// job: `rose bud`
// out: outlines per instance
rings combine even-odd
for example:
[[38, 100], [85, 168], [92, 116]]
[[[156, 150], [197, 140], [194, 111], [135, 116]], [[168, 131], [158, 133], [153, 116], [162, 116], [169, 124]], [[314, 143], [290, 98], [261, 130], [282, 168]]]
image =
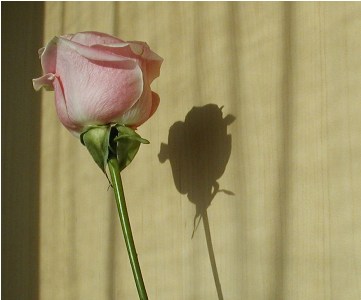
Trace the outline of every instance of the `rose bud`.
[[146, 43], [137, 41], [127, 42], [107, 34], [95, 32], [82, 32], [53, 38], [45, 47], [39, 50], [40, 58], [44, 76], [33, 80], [33, 86], [37, 91], [42, 87], [55, 91], [55, 101], [57, 113], [60, 120], [65, 127], [78, 137], [90, 127], [95, 125], [116, 124], [122, 124], [131, 128], [135, 128], [145, 122], [157, 109], [159, 102], [159, 96], [151, 91], [150, 84], [160, 73], [160, 69], [163, 59], [151, 50]]

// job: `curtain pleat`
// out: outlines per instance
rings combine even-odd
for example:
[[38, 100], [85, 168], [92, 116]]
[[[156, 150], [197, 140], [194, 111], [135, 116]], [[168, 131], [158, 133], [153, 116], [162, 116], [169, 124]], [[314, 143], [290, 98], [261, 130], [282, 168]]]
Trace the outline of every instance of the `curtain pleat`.
[[[164, 60], [160, 77], [151, 85], [162, 99], [158, 111], [150, 120], [139, 128], [139, 134], [151, 141], [151, 145], [143, 145], [134, 161], [123, 173], [123, 182], [140, 263], [150, 299], [235, 299], [300, 299], [361, 299], [361, 95], [361, 4], [355, 3], [140, 2], [45, 2], [44, 44], [55, 35], [92, 30], [113, 34], [125, 40], [146, 41]], [[40, 299], [136, 299], [137, 295], [122, 235], [111, 188], [83, 146], [60, 125], [54, 107], [53, 92], [43, 92], [41, 123], [40, 214]]]

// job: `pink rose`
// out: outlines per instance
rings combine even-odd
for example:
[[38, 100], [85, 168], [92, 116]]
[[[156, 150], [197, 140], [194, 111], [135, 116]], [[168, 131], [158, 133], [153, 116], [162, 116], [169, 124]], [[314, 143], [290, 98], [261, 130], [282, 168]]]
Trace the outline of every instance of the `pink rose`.
[[157, 109], [159, 102], [159, 96], [151, 90], [150, 85], [155, 78], [159, 76], [161, 66], [163, 59], [151, 50], [146, 43], [137, 41], [127, 42], [104, 33], [92, 32], [82, 32], [53, 38], [45, 47], [39, 50], [44, 76], [33, 80], [34, 89], [38, 90], [42, 87], [55, 91], [55, 100], [57, 112], [60, 120], [65, 127], [77, 136], [92, 125], [100, 125], [116, 123], [135, 128], [145, 122]]

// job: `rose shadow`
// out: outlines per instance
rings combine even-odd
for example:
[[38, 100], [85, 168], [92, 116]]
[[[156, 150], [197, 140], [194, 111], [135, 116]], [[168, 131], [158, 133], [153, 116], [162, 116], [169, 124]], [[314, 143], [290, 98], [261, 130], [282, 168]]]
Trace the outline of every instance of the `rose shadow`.
[[169, 130], [168, 145], [162, 143], [159, 155], [158, 156], [161, 163], [169, 159], [171, 166], [175, 185], [178, 191], [182, 194], [187, 194], [188, 199], [196, 206], [195, 216], [193, 220], [193, 237], [201, 220], [203, 221], [207, 246], [213, 275], [219, 300], [224, 300], [216, 263], [213, 247], [207, 211], [218, 192], [222, 192], [231, 195], [235, 195], [231, 192], [220, 188], [219, 183], [216, 181], [223, 175], [231, 153], [231, 135], [227, 134], [227, 126], [231, 124], [235, 119], [233, 115], [228, 115], [223, 119], [222, 107], [220, 108], [214, 104], [209, 104], [201, 107], [193, 107], [186, 116], [184, 122], [180, 121], [173, 124]]

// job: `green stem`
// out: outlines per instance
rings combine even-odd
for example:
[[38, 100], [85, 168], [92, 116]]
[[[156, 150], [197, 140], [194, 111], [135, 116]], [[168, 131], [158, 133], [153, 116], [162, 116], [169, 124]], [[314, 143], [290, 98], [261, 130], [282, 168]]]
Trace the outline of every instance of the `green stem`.
[[127, 249], [135, 281], [139, 296], [140, 300], [146, 300], [148, 299], [138, 259], [130, 225], [124, 194], [120, 173], [118, 162], [116, 158], [110, 158], [108, 161], [108, 165], [110, 172], [112, 182], [117, 206], [120, 220]]

